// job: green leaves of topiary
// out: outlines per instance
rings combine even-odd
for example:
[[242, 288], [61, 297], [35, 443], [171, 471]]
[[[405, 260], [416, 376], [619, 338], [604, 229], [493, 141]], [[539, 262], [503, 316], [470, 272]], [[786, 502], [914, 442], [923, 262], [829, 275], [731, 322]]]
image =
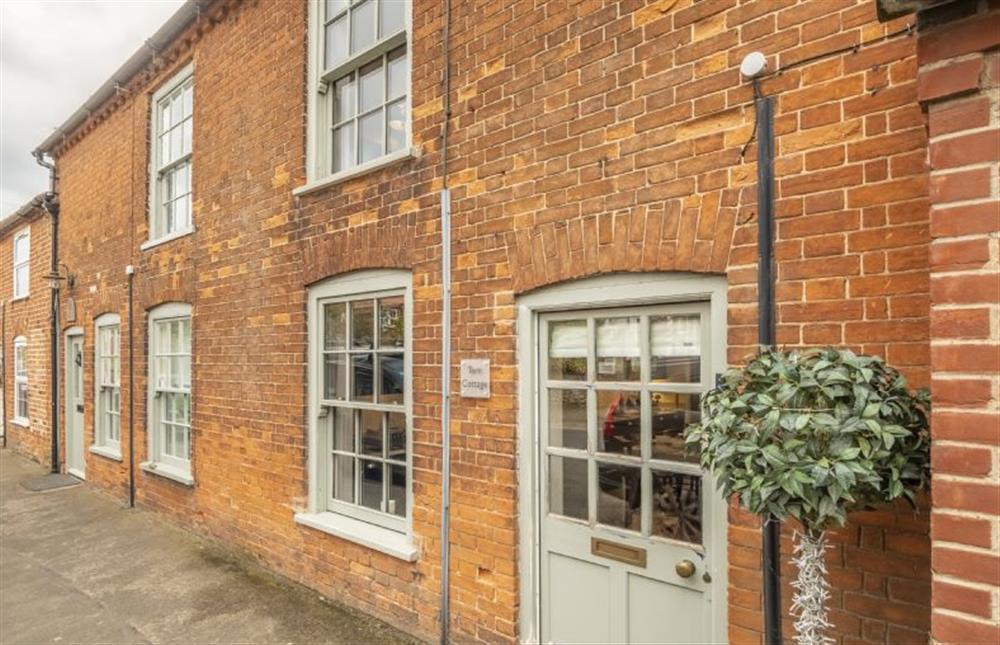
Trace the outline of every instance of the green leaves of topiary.
[[859, 356], [849, 350], [829, 349], [788, 352], [764, 349], [742, 369], [731, 369], [725, 374], [721, 385], [702, 396], [702, 421], [686, 428], [688, 448], [700, 451], [701, 465], [712, 470], [724, 495], [737, 494], [741, 505], [755, 514], [797, 518], [808, 530], [821, 531], [834, 524], [844, 525], [848, 511], [864, 509], [903, 497], [915, 502], [915, 493], [929, 482], [929, 395], [925, 390], [910, 392], [903, 377], [877, 357]]

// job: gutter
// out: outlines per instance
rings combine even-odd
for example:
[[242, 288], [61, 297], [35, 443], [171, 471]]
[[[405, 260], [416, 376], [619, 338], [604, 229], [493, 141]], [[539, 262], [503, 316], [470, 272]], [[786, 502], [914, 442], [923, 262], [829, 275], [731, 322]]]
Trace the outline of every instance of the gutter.
[[155, 34], [151, 37], [65, 121], [34, 150], [33, 155], [38, 159], [41, 154], [49, 154], [80, 126], [108, 100], [115, 96], [117, 89], [126, 83], [171, 44], [174, 39], [196, 19], [211, 0], [186, 0], [182, 6], [165, 22]]
[[44, 200], [46, 193], [40, 193], [31, 199], [14, 212], [0, 219], [0, 233], [4, 232], [18, 224], [23, 219], [28, 217], [35, 211], [43, 207]]

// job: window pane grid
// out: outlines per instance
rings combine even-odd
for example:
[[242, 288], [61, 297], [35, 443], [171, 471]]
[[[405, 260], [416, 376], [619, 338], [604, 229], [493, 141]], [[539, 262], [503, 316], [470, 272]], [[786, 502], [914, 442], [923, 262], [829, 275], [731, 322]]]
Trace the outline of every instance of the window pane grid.
[[29, 287], [30, 255], [30, 233], [26, 231], [15, 236], [13, 244], [13, 249], [14, 297], [20, 297], [28, 294]]
[[190, 461], [190, 317], [158, 320], [155, 324], [153, 368], [154, 374], [153, 381], [157, 406], [157, 419], [160, 431], [160, 454], [184, 461]]
[[407, 422], [403, 397], [404, 387], [405, 340], [403, 294], [388, 292], [365, 297], [327, 300], [320, 302], [322, 378], [322, 398], [330, 419], [329, 462], [330, 499], [392, 516], [406, 516]]
[[193, 130], [193, 77], [189, 77], [157, 104], [158, 117], [156, 121], [156, 178], [158, 196], [153, 221], [153, 239], [191, 227], [191, 162]]
[[325, 43], [323, 60], [325, 68], [329, 69], [353, 56], [366, 51], [383, 40], [404, 29], [406, 3], [401, 0], [326, 0], [324, 4], [323, 37]]
[[333, 85], [333, 96], [331, 111], [332, 171], [338, 172], [403, 148], [405, 144], [406, 122], [407, 53], [404, 45], [378, 57], [374, 61], [341, 77]]
[[[615, 527], [654, 537], [701, 543], [701, 470], [684, 451], [683, 428], [699, 417], [699, 394], [706, 388], [701, 378], [704, 353], [700, 338], [705, 324], [700, 314], [664, 315], [658, 312], [620, 313], [612, 311], [547, 319], [543, 341], [541, 424], [546, 443], [549, 495], [548, 512], [597, 524]], [[652, 358], [676, 355], [684, 358], [667, 364]]]
[[97, 435], [96, 440], [99, 445], [114, 444], [120, 442], [120, 328], [118, 324], [100, 325], [97, 335], [97, 357], [95, 375], [95, 382], [98, 389], [96, 418], [97, 422]]
[[26, 342], [20, 341], [15, 343], [14, 348], [14, 367], [15, 381], [14, 398], [15, 416], [22, 419], [28, 419], [28, 379], [26, 359]]

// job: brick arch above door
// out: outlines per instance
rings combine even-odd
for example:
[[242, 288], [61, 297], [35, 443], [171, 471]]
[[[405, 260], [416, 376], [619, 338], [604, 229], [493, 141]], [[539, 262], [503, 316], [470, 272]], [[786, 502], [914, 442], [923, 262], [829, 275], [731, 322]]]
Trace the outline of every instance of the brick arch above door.
[[429, 238], [419, 233], [415, 217], [411, 215], [318, 234], [305, 239], [302, 244], [303, 266], [303, 282], [308, 285], [328, 277], [357, 270], [385, 268], [412, 269], [417, 249], [436, 245], [439, 241], [437, 237]]
[[678, 200], [666, 202], [664, 207], [657, 209], [643, 207], [624, 212], [589, 215], [573, 219], [551, 222], [509, 233], [507, 242], [513, 291], [518, 294], [560, 282], [610, 273], [668, 271], [723, 274], [730, 263], [730, 254], [737, 225], [737, 206], [720, 205], [720, 194], [702, 196], [686, 207]]

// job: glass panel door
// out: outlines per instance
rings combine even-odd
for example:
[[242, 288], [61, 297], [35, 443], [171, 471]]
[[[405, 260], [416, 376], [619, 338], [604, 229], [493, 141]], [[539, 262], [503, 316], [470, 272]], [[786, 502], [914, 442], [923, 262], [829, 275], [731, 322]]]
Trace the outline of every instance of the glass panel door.
[[702, 546], [703, 475], [695, 456], [685, 452], [683, 429], [700, 418], [699, 395], [712, 385], [705, 348], [708, 344], [708, 303], [687, 304], [548, 314], [541, 321], [539, 416], [545, 456], [543, 463], [548, 492], [544, 502], [546, 514], [574, 522], [613, 529], [643, 538], [662, 538]]

